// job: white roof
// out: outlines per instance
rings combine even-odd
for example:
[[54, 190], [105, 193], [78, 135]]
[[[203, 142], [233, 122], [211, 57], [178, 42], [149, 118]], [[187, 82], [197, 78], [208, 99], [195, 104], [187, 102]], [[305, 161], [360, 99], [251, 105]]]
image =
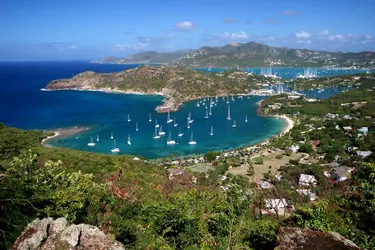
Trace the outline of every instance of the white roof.
[[280, 199], [266, 199], [265, 201], [266, 205], [265, 203], [266, 208], [272, 209], [275, 208], [285, 208], [287, 205], [286, 199], [284, 198]]
[[316, 178], [312, 175], [301, 174], [299, 179], [299, 183], [300, 185], [303, 184], [316, 184], [317, 182]]

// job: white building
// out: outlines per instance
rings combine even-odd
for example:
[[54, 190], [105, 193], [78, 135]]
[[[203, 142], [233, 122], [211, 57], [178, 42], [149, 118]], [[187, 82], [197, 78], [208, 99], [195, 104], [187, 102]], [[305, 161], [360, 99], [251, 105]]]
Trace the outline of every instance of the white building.
[[316, 179], [313, 175], [301, 174], [299, 178], [299, 185], [302, 186], [311, 186], [311, 185], [315, 186], [317, 184], [317, 180]]

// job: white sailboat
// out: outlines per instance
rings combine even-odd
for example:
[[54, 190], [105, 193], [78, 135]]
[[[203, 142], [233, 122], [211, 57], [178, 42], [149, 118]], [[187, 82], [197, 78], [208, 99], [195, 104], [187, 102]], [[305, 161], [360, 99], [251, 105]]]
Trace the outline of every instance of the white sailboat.
[[127, 121], [130, 122], [131, 122], [130, 115], [128, 113], [128, 116]]
[[190, 141], [187, 143], [190, 145], [196, 145], [197, 143], [198, 142], [194, 141], [193, 137], [193, 133], [191, 133]]
[[162, 126], [160, 126], [159, 135], [165, 135], [165, 133], [166, 132], [162, 131]]
[[190, 124], [188, 119], [187, 122], [187, 129], [190, 129]]
[[139, 130], [138, 127], [138, 123], [136, 121], [136, 132], [140, 131]]
[[90, 137], [90, 141], [87, 145], [91, 147], [95, 146], [96, 145], [91, 135]]
[[97, 133], [97, 136], [96, 141], [99, 142], [99, 135]]
[[213, 126], [211, 126], [210, 136], [213, 136], [214, 132], [213, 134]]
[[227, 95], [227, 99], [226, 103], [229, 104], [229, 97]]
[[228, 106], [228, 111], [227, 120], [231, 120], [230, 110], [230, 106]]
[[111, 150], [112, 153], [116, 153], [121, 151], [120, 150], [119, 148], [116, 148], [116, 143], [114, 138], [114, 145], [112, 149]]
[[113, 132], [111, 132], [111, 134], [110, 139], [114, 139]]
[[171, 132], [170, 130], [169, 135], [167, 140], [167, 144], [169, 145], [173, 145], [177, 143], [175, 141], [171, 139]]
[[175, 117], [173, 120], [174, 121], [174, 125], [172, 126], [177, 127], [178, 125], [178, 123], [176, 123]]
[[174, 121], [170, 118], [170, 113], [168, 110], [168, 114], [167, 123], [170, 123]]
[[151, 113], [149, 113], [149, 122], [152, 122]]
[[197, 107], [200, 107], [199, 101], [197, 101]]
[[155, 127], [155, 128], [159, 128], [160, 125], [158, 123], [156, 118]]
[[127, 144], [130, 145], [131, 145], [131, 139], [130, 134], [128, 135]]
[[245, 117], [245, 123], [249, 122], [248, 121], [247, 114]]
[[210, 105], [209, 112], [210, 117], [212, 114], [212, 105]]
[[160, 138], [160, 134], [159, 136], [158, 132], [156, 127], [154, 133], [153, 138], [155, 139], [159, 139]]
[[184, 135], [181, 131], [181, 127], [180, 126], [180, 130], [178, 136], [178, 137], [182, 137]]
[[206, 113], [204, 118], [207, 119], [209, 118], [207, 109], [206, 112]]
[[232, 126], [234, 128], [236, 128], [237, 127], [235, 119], [234, 118], [234, 122]]

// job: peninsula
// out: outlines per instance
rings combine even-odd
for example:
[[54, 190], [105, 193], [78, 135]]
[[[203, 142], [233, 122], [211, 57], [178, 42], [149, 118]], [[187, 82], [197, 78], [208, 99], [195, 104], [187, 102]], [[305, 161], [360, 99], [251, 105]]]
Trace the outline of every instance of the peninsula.
[[248, 93], [252, 89], [260, 88], [258, 84], [262, 82], [265, 78], [242, 71], [230, 71], [219, 74], [205, 74], [201, 72], [186, 68], [180, 67], [154, 66], [140, 66], [136, 68], [114, 73], [97, 73], [90, 71], [81, 73], [72, 78], [68, 79], [52, 80], [46, 87], [47, 90], [80, 90], [112, 92], [136, 94], [162, 95], [165, 99], [164, 104], [158, 106], [156, 110], [160, 112], [176, 111], [186, 101], [212, 96], [221, 96]]

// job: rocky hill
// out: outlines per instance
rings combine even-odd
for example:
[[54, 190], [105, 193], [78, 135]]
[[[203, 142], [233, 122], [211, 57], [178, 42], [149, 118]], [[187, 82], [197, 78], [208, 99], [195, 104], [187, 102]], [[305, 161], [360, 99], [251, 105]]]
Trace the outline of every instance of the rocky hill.
[[45, 88], [49, 90], [68, 90], [66, 89], [83, 90], [116, 91], [116, 92], [146, 94], [155, 94], [164, 96], [166, 101], [163, 105], [158, 107], [159, 112], [175, 111], [185, 101], [211, 96], [220, 96], [232, 94], [241, 94], [249, 92], [252, 89], [256, 88], [256, 84], [263, 81], [262, 77], [256, 76], [242, 71], [236, 72], [235, 71], [217, 74], [206, 74], [191, 69], [179, 67], [153, 66], [142, 66], [136, 68], [114, 73], [97, 73], [90, 71], [81, 73], [72, 78], [68, 79], [52, 80]]
[[181, 51], [170, 53], [144, 52], [133, 55], [123, 59], [111, 59], [105, 58], [97, 62], [105, 63], [109, 61], [112, 63], [153, 63], [151, 62], [167, 63], [192, 67], [286, 67], [341, 67], [364, 68], [375, 68], [375, 52], [367, 51], [356, 53], [330, 52], [322, 51], [317, 51], [269, 46], [253, 42], [243, 44], [235, 43], [219, 47], [210, 47], [206, 46], [192, 51]]

